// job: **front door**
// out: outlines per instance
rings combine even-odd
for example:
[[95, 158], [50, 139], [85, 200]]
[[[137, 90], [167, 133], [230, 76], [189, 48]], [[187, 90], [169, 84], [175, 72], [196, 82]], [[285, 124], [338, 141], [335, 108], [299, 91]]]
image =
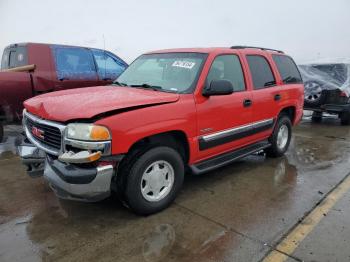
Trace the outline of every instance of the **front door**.
[[241, 64], [240, 59], [237, 55], [231, 54], [219, 55], [214, 59], [207, 76], [206, 85], [209, 85], [212, 80], [217, 80], [224, 79], [232, 82], [234, 89], [234, 93], [229, 95], [204, 97], [200, 95], [196, 98], [196, 103], [198, 123], [198, 152], [199, 160], [205, 159], [220, 153], [240, 147], [247, 143], [248, 132], [246, 126], [252, 121], [251, 92], [246, 89], [246, 83]]

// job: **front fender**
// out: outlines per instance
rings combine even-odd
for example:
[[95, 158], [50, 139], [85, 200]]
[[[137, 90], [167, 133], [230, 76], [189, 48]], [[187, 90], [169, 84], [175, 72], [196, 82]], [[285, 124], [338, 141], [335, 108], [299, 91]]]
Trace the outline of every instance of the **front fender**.
[[194, 105], [192, 96], [188, 96], [187, 98], [181, 98], [179, 102], [166, 104], [144, 108], [123, 113], [114, 115], [97, 121], [96, 123], [108, 127], [112, 133], [112, 154], [124, 154], [128, 152], [132, 145], [144, 138], [162, 133], [173, 131], [180, 131], [185, 134], [190, 143], [196, 134], [196, 109]]

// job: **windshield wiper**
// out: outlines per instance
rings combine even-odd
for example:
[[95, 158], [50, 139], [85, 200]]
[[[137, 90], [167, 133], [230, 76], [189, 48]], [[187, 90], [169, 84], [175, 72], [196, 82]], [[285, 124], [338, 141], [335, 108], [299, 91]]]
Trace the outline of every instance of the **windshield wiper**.
[[119, 81], [115, 81], [111, 84], [114, 85], [123, 86], [127, 86], [127, 84], [125, 83], [117, 82]]
[[153, 90], [158, 91], [164, 89], [160, 86], [152, 85], [145, 83], [141, 84], [139, 84], [129, 85], [132, 87], [138, 87], [149, 88]]

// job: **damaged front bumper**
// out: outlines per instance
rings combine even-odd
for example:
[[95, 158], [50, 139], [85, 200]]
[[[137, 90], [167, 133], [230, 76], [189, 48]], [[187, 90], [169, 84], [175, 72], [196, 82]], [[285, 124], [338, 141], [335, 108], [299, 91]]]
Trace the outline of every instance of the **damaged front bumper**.
[[97, 167], [82, 168], [72, 164], [67, 164], [63, 163], [58, 160], [54, 160], [47, 156], [45, 163], [44, 178], [49, 182], [50, 186], [54, 191], [58, 197], [65, 199], [92, 202], [99, 201], [108, 197], [111, 192], [111, 183], [114, 170], [112, 165], [97, 166]]
[[[44, 178], [48, 181], [50, 186], [59, 198], [89, 202], [95, 202], [107, 198], [111, 193], [111, 188], [112, 178], [115, 170], [113, 164], [108, 164], [85, 167], [80, 167], [79, 165], [64, 163], [45, 153], [33, 145], [29, 143], [22, 142], [18, 147], [18, 153], [21, 158], [23, 164], [27, 166], [27, 172], [29, 176], [34, 177], [44, 176]], [[121, 159], [121, 157], [115, 159]]]
[[17, 148], [17, 152], [21, 159], [23, 166], [24, 164], [27, 168], [27, 174], [31, 177], [33, 178], [42, 176], [44, 171], [45, 157], [45, 153], [32, 144], [28, 142], [26, 142], [24, 138]]

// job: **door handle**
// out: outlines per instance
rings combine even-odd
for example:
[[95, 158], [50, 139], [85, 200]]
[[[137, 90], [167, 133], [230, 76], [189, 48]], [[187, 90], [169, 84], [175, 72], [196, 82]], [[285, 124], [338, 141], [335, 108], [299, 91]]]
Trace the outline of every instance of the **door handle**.
[[246, 107], [248, 107], [252, 105], [252, 100], [248, 99], [245, 99], [243, 102], [243, 106]]
[[274, 97], [275, 102], [276, 101], [279, 101], [281, 99], [281, 95], [280, 94], [276, 94]]

